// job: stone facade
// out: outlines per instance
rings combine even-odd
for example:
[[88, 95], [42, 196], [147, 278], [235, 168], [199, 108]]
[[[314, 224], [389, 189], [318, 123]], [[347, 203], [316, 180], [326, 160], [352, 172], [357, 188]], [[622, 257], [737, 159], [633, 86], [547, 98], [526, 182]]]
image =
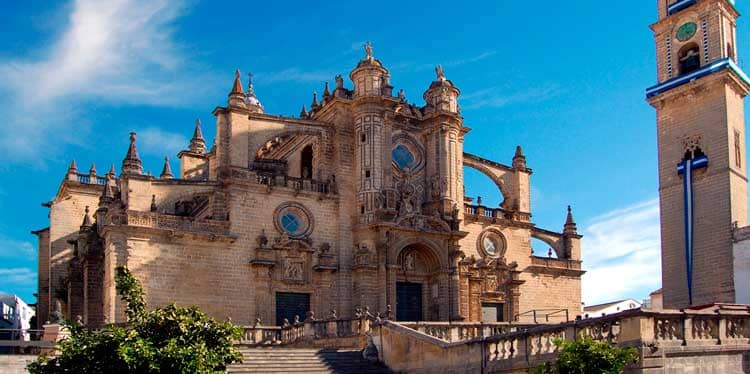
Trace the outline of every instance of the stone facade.
[[[246, 324], [258, 318], [268, 324], [284, 316], [289, 299], [295, 311], [337, 311], [339, 317], [352, 316], [358, 307], [381, 311], [392, 305], [396, 316], [421, 320], [511, 320], [534, 310], [561, 310], [572, 318], [581, 313], [581, 239], [569, 208], [562, 233], [541, 229], [531, 223], [530, 174], [520, 146], [508, 166], [464, 152], [463, 141], [468, 132], [458, 107], [459, 90], [437, 66], [435, 79], [424, 94], [425, 106], [409, 103], [402, 91], [394, 95], [388, 70], [374, 56], [368, 43], [365, 57], [349, 75], [354, 88], [346, 88], [341, 76], [295, 118], [266, 114], [251, 85], [243, 89], [238, 71], [226, 106], [215, 108], [217, 137], [208, 150], [198, 121], [188, 148], [179, 153], [180, 167], [175, 178], [167, 158], [160, 178], [144, 174], [133, 133], [119, 177], [113, 168], [105, 175], [97, 175], [95, 168], [82, 174], [73, 162], [50, 207], [50, 229], [39, 232], [40, 315], [47, 316], [59, 305], [64, 315], [81, 315], [89, 325], [124, 321], [123, 306], [114, 288], [114, 267], [126, 264], [143, 285], [149, 305], [196, 304], [212, 316]], [[494, 209], [464, 196], [463, 167], [477, 168], [494, 182], [505, 201]], [[531, 247], [532, 237], [550, 244], [550, 257], [535, 257]]]
[[[732, 2], [724, 0], [700, 0], [696, 1], [659, 1], [659, 21], [651, 26], [656, 40], [658, 84], [648, 90], [649, 103], [657, 110], [657, 122], [662, 259], [662, 276], [664, 308], [679, 308], [716, 302], [734, 303], [739, 301], [737, 292], [741, 287], [735, 274], [736, 265], [733, 250], [736, 240], [733, 231], [747, 225], [747, 167], [743, 99], [750, 90], [750, 81], [735, 62], [737, 57], [735, 31], [738, 14]], [[694, 162], [699, 160], [706, 162], [690, 172], [692, 181], [687, 188], [683, 184], [687, 175], [677, 169], [678, 163]], [[688, 263], [692, 263], [692, 277], [688, 277]], [[692, 304], [688, 284], [692, 282]], [[686, 198], [689, 189], [693, 198]]]

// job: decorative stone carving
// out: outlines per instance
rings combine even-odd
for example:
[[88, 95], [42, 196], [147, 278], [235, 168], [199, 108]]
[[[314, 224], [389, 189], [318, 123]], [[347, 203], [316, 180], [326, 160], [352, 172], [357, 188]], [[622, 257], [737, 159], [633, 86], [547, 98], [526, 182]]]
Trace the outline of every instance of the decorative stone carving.
[[259, 248], [265, 248], [268, 246], [268, 242], [269, 242], [267, 235], [266, 237], [265, 229], [263, 229], [261, 233], [257, 238], [257, 243]]
[[460, 276], [468, 279], [479, 280], [482, 282], [481, 287], [485, 296], [503, 300], [510, 298], [519, 285], [523, 283], [518, 277], [520, 273], [517, 269], [518, 265], [514, 262], [507, 264], [503, 258], [485, 258], [477, 259], [473, 255], [464, 259], [459, 262], [459, 270]]
[[404, 270], [409, 271], [414, 271], [416, 267], [415, 263], [416, 261], [416, 254], [413, 252], [409, 252], [404, 258]]
[[360, 243], [357, 249], [354, 254], [354, 259], [353, 257], [355, 267], [376, 267], [374, 252], [370, 249], [366, 243]]
[[413, 214], [402, 218], [398, 218], [396, 222], [398, 226], [410, 228], [420, 231], [443, 233], [446, 232], [451, 232], [451, 227], [446, 222], [439, 218], [432, 216], [426, 216], [417, 214]]
[[303, 267], [304, 263], [302, 260], [286, 259], [283, 265], [283, 277], [285, 281], [304, 282], [304, 271]]

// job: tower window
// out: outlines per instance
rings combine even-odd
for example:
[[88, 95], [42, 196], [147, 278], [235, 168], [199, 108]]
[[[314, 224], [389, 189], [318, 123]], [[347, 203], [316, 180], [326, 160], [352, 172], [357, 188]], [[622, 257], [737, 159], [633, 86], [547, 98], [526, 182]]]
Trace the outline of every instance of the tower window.
[[301, 152], [300, 173], [301, 177], [306, 179], [310, 179], [312, 175], [313, 165], [313, 152], [312, 145], [306, 145]]
[[370, 170], [366, 170], [365, 172], [365, 176], [366, 178], [370, 178], [371, 175]]
[[362, 143], [366, 142], [366, 134], [364, 133], [362, 133], [360, 137], [360, 139]]
[[735, 163], [736, 167], [741, 168], [742, 166], [741, 140], [740, 132], [736, 130], [734, 132], [734, 145], [735, 159]]
[[682, 75], [687, 74], [700, 68], [700, 53], [698, 45], [694, 43], [689, 43], [682, 48], [678, 53], [680, 69], [680, 74]]
[[733, 60], [736, 60], [734, 52], [734, 49], [731, 43], [728, 43], [727, 46], [727, 57]]

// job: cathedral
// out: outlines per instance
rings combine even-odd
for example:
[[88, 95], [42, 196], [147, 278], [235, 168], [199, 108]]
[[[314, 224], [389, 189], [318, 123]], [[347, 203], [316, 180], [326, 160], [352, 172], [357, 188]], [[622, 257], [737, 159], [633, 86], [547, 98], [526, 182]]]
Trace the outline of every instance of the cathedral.
[[[536, 316], [571, 318], [581, 314], [581, 239], [570, 209], [561, 213], [561, 231], [543, 229], [533, 224], [530, 197], [531, 170], [520, 146], [508, 152], [510, 162], [496, 162], [464, 151], [463, 144], [471, 129], [464, 125], [459, 103], [460, 91], [439, 65], [423, 96], [424, 106], [408, 101], [402, 90], [394, 92], [387, 67], [375, 57], [368, 42], [363, 57], [345, 80], [341, 75], [294, 118], [267, 114], [251, 82], [245, 87], [237, 71], [225, 106], [214, 108], [216, 138], [209, 147], [196, 120], [191, 141], [177, 156], [180, 168], [173, 173], [168, 157], [158, 178], [144, 171], [133, 132], [118, 173], [114, 165], [102, 176], [93, 165], [87, 172], [72, 162], [53, 200], [43, 204], [49, 208], [49, 227], [37, 231], [39, 246], [38, 318], [41, 324], [58, 313], [92, 326], [125, 321], [124, 306], [115, 289], [114, 268], [125, 264], [143, 284], [148, 305], [196, 305], [213, 317], [247, 325], [258, 318], [268, 326], [308, 316], [348, 318], [365, 306], [373, 312], [390, 311], [397, 321], [514, 321]], [[477, 170], [492, 179], [503, 202], [494, 208], [464, 195], [464, 167]], [[531, 244], [533, 238], [549, 245], [549, 255], [535, 257]]]

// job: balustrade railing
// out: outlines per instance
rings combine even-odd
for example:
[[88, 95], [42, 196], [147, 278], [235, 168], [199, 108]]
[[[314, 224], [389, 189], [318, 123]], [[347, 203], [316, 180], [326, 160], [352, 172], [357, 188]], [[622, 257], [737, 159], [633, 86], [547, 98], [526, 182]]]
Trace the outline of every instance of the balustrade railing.
[[172, 229], [201, 232], [213, 234], [221, 234], [225, 235], [229, 234], [230, 222], [226, 221], [203, 219], [195, 219], [191, 217], [186, 217], [156, 213], [157, 212], [145, 212], [130, 210], [110, 215], [107, 219], [108, 224], [168, 229]]
[[331, 180], [327, 181], [322, 181], [306, 178], [300, 178], [284, 175], [280, 175], [257, 173], [255, 177], [254, 181], [259, 184], [265, 185], [271, 187], [283, 187], [290, 188], [296, 191], [305, 191], [328, 194], [335, 194], [336, 192], [335, 182]]
[[[340, 319], [335, 316], [335, 311], [326, 319], [316, 319], [314, 313], [309, 312], [305, 321], [300, 321], [298, 315], [293, 323], [285, 320], [282, 326], [262, 326], [259, 319], [251, 326], [245, 326], [243, 335], [240, 344], [256, 346], [269, 345], [281, 345], [292, 344], [303, 341], [309, 341], [320, 339], [349, 338], [353, 337], [364, 336], [371, 331], [372, 324], [381, 320], [380, 314], [375, 316], [366, 311], [358, 309], [355, 314], [355, 318], [346, 318]], [[388, 312], [382, 315], [385, 319]]]
[[498, 208], [491, 208], [480, 205], [474, 205], [464, 204], [464, 211], [465, 215], [486, 217], [489, 218], [503, 218], [505, 215], [505, 210]]
[[399, 322], [400, 325], [407, 327], [427, 335], [440, 339], [447, 342], [458, 342], [477, 338], [500, 335], [528, 328], [537, 325], [520, 324], [509, 322], [486, 323], [480, 322]]
[[85, 184], [90, 184], [105, 185], [106, 183], [106, 177], [102, 176], [97, 176], [92, 180], [91, 176], [93, 175], [89, 174], [84, 174], [76, 173], [75, 176], [75, 180], [80, 183]]
[[[671, 349], [681, 351], [690, 346], [714, 346], [718, 349], [725, 347], [750, 351], [750, 306], [722, 306], [718, 305], [709, 310], [689, 310], [685, 311], [669, 310], [656, 311], [635, 309], [622, 312], [617, 314], [550, 325], [537, 325], [462, 323], [422, 322], [387, 322], [382, 326], [391, 330], [388, 340], [393, 341], [393, 336], [401, 336], [399, 347], [408, 346], [409, 339], [417, 339], [439, 345], [448, 350], [455, 349], [465, 351], [476, 344], [481, 344], [481, 350], [477, 350], [476, 360], [481, 356], [481, 360], [466, 365], [485, 368], [487, 372], [517, 369], [519, 365], [532, 368], [541, 362], [553, 360], [558, 348], [555, 344], [556, 339], [575, 340], [585, 336], [597, 341], [604, 341], [614, 345], [653, 349]], [[415, 362], [411, 363], [398, 362], [399, 367], [423, 367], [424, 363]], [[408, 327], [418, 333], [405, 333], [403, 329], [390, 327], [394, 325]], [[487, 332], [488, 327], [497, 328], [494, 332]], [[446, 360], [446, 367], [456, 364]], [[386, 351], [394, 347], [382, 347]], [[439, 343], [427, 336], [443, 342]], [[444, 357], [452, 357], [447, 352]], [[474, 359], [467, 356], [467, 361]], [[386, 364], [391, 365], [386, 358]]]
[[583, 336], [617, 345], [634, 346], [689, 346], [713, 344], [718, 346], [724, 340], [728, 340], [732, 343], [750, 345], [750, 311], [723, 311], [719, 314], [712, 312], [686, 312], [670, 311], [654, 312], [635, 310], [613, 315], [553, 325], [547, 325], [501, 335], [484, 338], [485, 365], [491, 365], [495, 362], [516, 358], [529, 362], [543, 361], [547, 355], [556, 353], [555, 339], [574, 340]]
[[0, 329], [0, 354], [40, 354], [43, 349], [52, 347], [53, 343], [42, 341], [44, 330], [32, 329]]

